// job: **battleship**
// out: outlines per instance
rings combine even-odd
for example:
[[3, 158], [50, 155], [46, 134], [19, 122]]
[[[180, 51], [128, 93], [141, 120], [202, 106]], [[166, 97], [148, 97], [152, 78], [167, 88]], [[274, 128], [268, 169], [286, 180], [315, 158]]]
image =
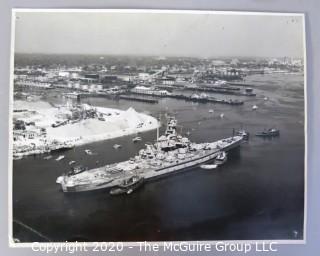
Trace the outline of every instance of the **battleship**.
[[140, 177], [146, 182], [158, 178], [174, 174], [175, 173], [189, 170], [199, 165], [213, 161], [223, 152], [239, 147], [243, 140], [243, 136], [234, 136], [209, 143], [193, 143], [187, 137], [183, 137], [177, 133], [177, 120], [170, 117], [165, 133], [159, 137], [159, 130], [157, 130], [157, 138], [155, 144], [146, 144], [145, 148], [140, 150], [138, 154], [126, 161], [112, 164], [88, 170], [84, 169], [81, 171], [70, 171], [57, 178], [56, 182], [60, 184], [63, 192], [80, 192], [119, 187], [123, 182], [131, 177]]

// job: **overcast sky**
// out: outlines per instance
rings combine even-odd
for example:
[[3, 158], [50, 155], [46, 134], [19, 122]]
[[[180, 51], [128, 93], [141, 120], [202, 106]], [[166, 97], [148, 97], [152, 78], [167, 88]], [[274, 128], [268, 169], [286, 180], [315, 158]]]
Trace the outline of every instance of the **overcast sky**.
[[172, 56], [209, 57], [232, 56], [275, 57], [303, 57], [303, 28], [301, 16], [238, 15], [206, 14], [122, 13], [59, 13], [19, 12], [16, 19], [15, 52], [24, 53], [92, 54]]

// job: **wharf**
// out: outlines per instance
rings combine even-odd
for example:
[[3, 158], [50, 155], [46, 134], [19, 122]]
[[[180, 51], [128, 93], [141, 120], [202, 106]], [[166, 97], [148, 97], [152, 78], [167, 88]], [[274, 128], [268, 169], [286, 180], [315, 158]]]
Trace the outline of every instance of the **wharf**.
[[206, 88], [215, 90], [219, 90], [236, 91], [240, 91], [240, 88], [239, 87], [231, 86], [227, 84], [228, 85], [220, 85], [204, 84], [199, 84], [198, 86], [201, 88]]
[[257, 85], [253, 84], [246, 83], [240, 82], [228, 82], [229, 85], [234, 86], [249, 87], [257, 87]]
[[78, 99], [84, 98], [95, 97], [100, 97], [109, 99], [114, 100], [127, 100], [143, 102], [149, 103], [153, 104], [158, 103], [158, 100], [132, 96], [126, 95], [113, 94], [99, 93], [83, 93], [78, 95]]
[[201, 91], [215, 93], [226, 94], [230, 95], [243, 96], [256, 96], [256, 94], [251, 92], [231, 91], [233, 90], [220, 89], [205, 87], [187, 87], [189, 88], [185, 88], [185, 90], [197, 91]]
[[232, 99], [227, 100], [221, 99], [217, 99], [213, 97], [196, 97], [188, 96], [181, 94], [165, 94], [161, 95], [161, 94], [150, 93], [136, 92], [132, 92], [132, 91], [129, 93], [139, 95], [156, 97], [161, 98], [171, 98], [183, 100], [188, 101], [203, 103], [216, 103], [234, 105], [241, 105], [245, 102], [238, 100], [230, 100]]
[[82, 94], [78, 94], [78, 99], [84, 98], [95, 97], [101, 97], [111, 99], [115, 99], [119, 96], [114, 94], [98, 93], [80, 93]]
[[[207, 88], [217, 90], [237, 91], [240, 91], [240, 88], [238, 87], [226, 85], [218, 85], [220, 86], [209, 84], [199, 84], [199, 88]], [[182, 90], [190, 88], [187, 86], [179, 85], [156, 85], [156, 87], [162, 89], [166, 89], [170, 91], [177, 90]], [[228, 84], [232, 85], [229, 83], [228, 83]]]

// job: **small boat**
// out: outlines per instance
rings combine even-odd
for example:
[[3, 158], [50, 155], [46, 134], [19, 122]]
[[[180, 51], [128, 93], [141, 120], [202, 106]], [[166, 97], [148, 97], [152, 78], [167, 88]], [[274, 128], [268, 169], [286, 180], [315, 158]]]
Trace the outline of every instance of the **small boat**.
[[142, 138], [140, 137], [136, 137], [131, 140], [134, 142], [134, 143], [142, 140]]
[[220, 165], [224, 164], [227, 160], [227, 153], [223, 151], [221, 151], [215, 159], [215, 162], [214, 163], [219, 166]]
[[187, 131], [186, 134], [187, 135], [189, 136], [191, 133], [190, 131]]
[[24, 156], [13, 156], [13, 160], [21, 160], [23, 157]]
[[236, 135], [239, 136], [241, 136], [246, 140], [250, 139], [249, 138], [249, 134], [250, 136], [249, 132], [246, 131], [242, 129], [238, 131], [237, 131]]
[[87, 149], [84, 150], [87, 155], [92, 155], [93, 154], [91, 150]]
[[59, 161], [65, 158], [65, 156], [64, 155], [60, 155], [59, 157], [54, 160]]
[[122, 181], [122, 182], [115, 187], [110, 190], [110, 194], [112, 195], [129, 194], [130, 194], [135, 190], [142, 186], [144, 182], [144, 178], [140, 176], [136, 175], [135, 175], [123, 180]]
[[280, 135], [280, 131], [279, 130], [274, 128], [271, 128], [267, 130], [256, 134], [256, 136], [261, 137], [275, 137]]
[[122, 147], [122, 145], [118, 144], [114, 144], [113, 147], [114, 149], [118, 149]]
[[85, 166], [79, 165], [74, 167], [67, 173], [67, 176], [72, 176], [83, 172], [87, 170], [87, 168], [83, 167]]
[[67, 164], [72, 165], [76, 163], [77, 162], [73, 160], [71, 161]]
[[268, 97], [264, 97], [264, 100], [267, 101], [268, 99]]
[[205, 165], [200, 165], [201, 168], [204, 169], [208, 170], [215, 169], [219, 166], [216, 164], [203, 164]]
[[257, 105], [253, 105], [252, 108], [252, 110], [257, 110], [258, 108], [258, 106]]
[[52, 158], [52, 155], [49, 155], [43, 158], [44, 160], [48, 160]]
[[220, 118], [224, 118], [224, 113], [221, 113], [220, 116]]
[[214, 111], [215, 110], [211, 109], [207, 112], [212, 113], [214, 113]]

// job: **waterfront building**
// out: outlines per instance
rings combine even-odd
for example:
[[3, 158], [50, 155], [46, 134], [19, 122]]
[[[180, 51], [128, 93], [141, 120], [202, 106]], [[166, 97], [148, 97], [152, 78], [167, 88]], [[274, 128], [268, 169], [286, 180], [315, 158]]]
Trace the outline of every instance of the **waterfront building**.
[[17, 80], [19, 81], [15, 81], [15, 85], [29, 87], [48, 88], [51, 88], [52, 87], [51, 83], [35, 81], [31, 80]]

